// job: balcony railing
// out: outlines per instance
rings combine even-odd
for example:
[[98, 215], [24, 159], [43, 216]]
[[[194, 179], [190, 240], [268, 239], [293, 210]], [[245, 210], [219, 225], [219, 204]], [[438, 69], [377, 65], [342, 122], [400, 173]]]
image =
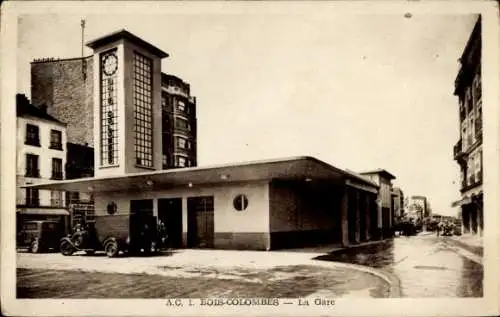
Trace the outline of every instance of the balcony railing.
[[167, 92], [171, 94], [177, 94], [181, 95], [185, 97], [188, 97], [189, 95], [189, 93], [185, 90], [178, 87], [172, 86], [170, 86], [166, 88]]
[[480, 118], [479, 117], [476, 121], [475, 127], [475, 131], [476, 139], [479, 140], [482, 138], [482, 119]]
[[459, 159], [462, 155], [463, 157], [464, 151], [462, 149], [462, 140], [460, 139], [455, 145], [453, 149], [454, 158], [457, 159]]
[[49, 148], [50, 149], [59, 150], [63, 150], [62, 145], [62, 143], [51, 142]]
[[476, 173], [476, 181], [477, 183], [481, 183], [482, 181], [482, 173], [478, 173], [477, 175]]
[[467, 188], [467, 181], [466, 180], [462, 180], [462, 182], [461, 186], [462, 184], [461, 188], [463, 189]]
[[56, 207], [63, 207], [63, 201], [60, 199], [51, 199], [51, 206]]
[[462, 192], [474, 187], [475, 187], [481, 184], [483, 179], [482, 175], [482, 171], [481, 173], [476, 174], [472, 174], [469, 178], [467, 183], [467, 180], [462, 180], [462, 186], [461, 190]]
[[38, 207], [40, 206], [40, 202], [38, 197], [30, 197], [26, 198], [26, 206], [29, 207]]
[[36, 146], [40, 146], [40, 141], [39, 137], [27, 137], [25, 141], [25, 144], [28, 145]]
[[25, 175], [25, 177], [29, 177], [38, 178], [40, 177], [40, 174], [39, 169], [35, 169], [31, 168], [32, 169], [27, 169]]

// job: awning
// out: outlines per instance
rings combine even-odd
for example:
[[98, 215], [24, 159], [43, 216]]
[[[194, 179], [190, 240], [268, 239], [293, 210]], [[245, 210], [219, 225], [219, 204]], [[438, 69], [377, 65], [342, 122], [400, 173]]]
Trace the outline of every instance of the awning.
[[468, 196], [452, 203], [451, 206], [454, 207], [460, 207], [460, 206], [472, 203], [472, 201], [471, 197], [468, 197]]
[[69, 215], [69, 213], [66, 209], [50, 208], [21, 208], [17, 209], [18, 213], [26, 215], [56, 215], [54, 216], [61, 215]]

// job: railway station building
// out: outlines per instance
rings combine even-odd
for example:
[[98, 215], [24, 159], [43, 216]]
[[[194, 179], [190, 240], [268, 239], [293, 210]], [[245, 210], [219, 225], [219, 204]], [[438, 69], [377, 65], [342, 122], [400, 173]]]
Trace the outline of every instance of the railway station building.
[[93, 195], [95, 206], [94, 215], [151, 214], [164, 223], [173, 247], [267, 250], [325, 244], [348, 245], [379, 238], [382, 225], [390, 227], [390, 223], [382, 222], [378, 200], [380, 184], [353, 172], [343, 170], [309, 156], [211, 166], [191, 166], [163, 170], [162, 139], [162, 127], [162, 83], [161, 60], [169, 54], [123, 29], [87, 43], [94, 51], [92, 58], [94, 67], [93, 108], [94, 177], [47, 182], [25, 186], [31, 188], [89, 193]]

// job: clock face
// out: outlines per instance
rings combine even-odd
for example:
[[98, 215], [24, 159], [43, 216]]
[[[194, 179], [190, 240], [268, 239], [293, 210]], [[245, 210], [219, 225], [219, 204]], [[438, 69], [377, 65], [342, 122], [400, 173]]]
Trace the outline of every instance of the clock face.
[[112, 53], [111, 53], [104, 58], [103, 63], [103, 70], [106, 75], [110, 76], [114, 74], [116, 72], [117, 68], [117, 58], [116, 54]]

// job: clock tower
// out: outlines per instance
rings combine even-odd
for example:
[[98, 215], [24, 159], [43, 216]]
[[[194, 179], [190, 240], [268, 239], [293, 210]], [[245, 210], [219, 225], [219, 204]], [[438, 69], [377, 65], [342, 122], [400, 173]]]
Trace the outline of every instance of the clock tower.
[[165, 52], [125, 30], [121, 30], [94, 40], [86, 44], [93, 49], [94, 71], [94, 145], [95, 176], [113, 176], [162, 169], [161, 88], [161, 59], [169, 56]]

